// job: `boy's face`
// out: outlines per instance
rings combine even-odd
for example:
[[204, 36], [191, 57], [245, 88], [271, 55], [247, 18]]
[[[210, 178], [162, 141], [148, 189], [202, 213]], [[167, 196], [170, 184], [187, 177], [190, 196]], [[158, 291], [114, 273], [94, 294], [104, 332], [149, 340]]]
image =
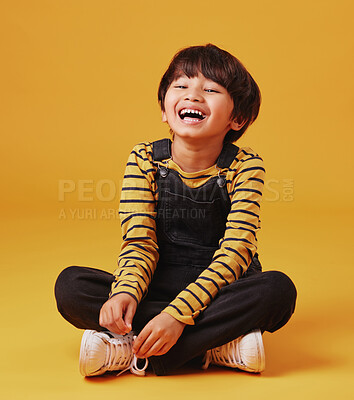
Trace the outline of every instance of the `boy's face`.
[[231, 119], [232, 112], [234, 107], [233, 101], [226, 89], [217, 83], [204, 77], [200, 72], [197, 77], [189, 78], [183, 74], [172, 82], [166, 93], [164, 104], [166, 110], [162, 112], [162, 120], [168, 123], [174, 134], [182, 138], [200, 140], [213, 139], [222, 142], [226, 134], [230, 129], [237, 130], [241, 129], [243, 125]]

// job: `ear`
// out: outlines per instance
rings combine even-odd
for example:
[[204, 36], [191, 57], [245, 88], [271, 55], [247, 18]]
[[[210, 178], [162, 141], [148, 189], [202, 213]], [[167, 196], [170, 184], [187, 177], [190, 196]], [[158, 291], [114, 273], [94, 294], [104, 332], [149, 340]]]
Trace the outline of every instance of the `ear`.
[[245, 125], [246, 121], [242, 121], [240, 124], [237, 120], [238, 119], [233, 119], [231, 122], [231, 129], [237, 131], [238, 131]]
[[167, 122], [167, 118], [166, 113], [165, 111], [162, 111], [162, 122]]

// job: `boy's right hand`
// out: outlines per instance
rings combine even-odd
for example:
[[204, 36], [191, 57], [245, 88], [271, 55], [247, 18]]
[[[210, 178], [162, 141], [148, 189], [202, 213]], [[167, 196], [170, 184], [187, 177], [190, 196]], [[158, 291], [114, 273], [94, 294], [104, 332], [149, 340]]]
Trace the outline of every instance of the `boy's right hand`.
[[130, 332], [132, 329], [132, 324], [133, 318], [135, 314], [137, 306], [137, 302], [133, 297], [128, 294], [124, 293], [120, 293], [112, 297], [104, 303], [100, 311], [99, 320], [99, 325], [106, 328], [110, 331], [119, 334], [123, 335]]

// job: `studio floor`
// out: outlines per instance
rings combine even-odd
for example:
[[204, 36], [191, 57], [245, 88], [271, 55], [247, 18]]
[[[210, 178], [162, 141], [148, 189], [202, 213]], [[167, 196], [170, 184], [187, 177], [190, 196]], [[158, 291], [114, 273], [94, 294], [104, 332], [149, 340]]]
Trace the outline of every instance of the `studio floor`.
[[[127, 373], [119, 377], [111, 376], [84, 378], [78, 372], [78, 355], [82, 332], [72, 327], [57, 314], [53, 293], [54, 280], [62, 268], [69, 265], [86, 265], [113, 271], [119, 248], [119, 222], [113, 219], [97, 220], [60, 219], [53, 215], [45, 218], [12, 218], [4, 222], [2, 261], [1, 300], [2, 327], [1, 332], [1, 399], [95, 399], [99, 398], [190, 399], [240, 398], [255, 399], [324, 399], [329, 398], [354, 399], [353, 377], [354, 367], [353, 277], [353, 262], [347, 250], [352, 227], [348, 220], [348, 210], [339, 211], [298, 208], [293, 204], [278, 204], [276, 216], [265, 207], [262, 232], [259, 238], [259, 251], [264, 270], [279, 269], [290, 275], [298, 288], [298, 301], [295, 314], [286, 326], [274, 334], [264, 333], [267, 369], [261, 376], [215, 367], [205, 370], [182, 369], [173, 376], [158, 377], [150, 373], [144, 378]], [[327, 220], [330, 214], [332, 223], [329, 227]]]

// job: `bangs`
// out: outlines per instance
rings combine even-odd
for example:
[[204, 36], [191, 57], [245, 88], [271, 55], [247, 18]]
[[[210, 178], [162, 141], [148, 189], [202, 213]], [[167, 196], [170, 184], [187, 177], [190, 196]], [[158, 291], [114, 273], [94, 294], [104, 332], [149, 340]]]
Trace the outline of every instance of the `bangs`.
[[235, 77], [234, 72], [227, 68], [227, 66], [221, 60], [219, 55], [217, 56], [209, 53], [205, 54], [195, 51], [190, 54], [186, 54], [174, 60], [170, 67], [169, 76], [168, 78], [169, 84], [183, 75], [185, 75], [189, 78], [194, 78], [200, 73], [206, 78], [215, 82], [228, 89]]

